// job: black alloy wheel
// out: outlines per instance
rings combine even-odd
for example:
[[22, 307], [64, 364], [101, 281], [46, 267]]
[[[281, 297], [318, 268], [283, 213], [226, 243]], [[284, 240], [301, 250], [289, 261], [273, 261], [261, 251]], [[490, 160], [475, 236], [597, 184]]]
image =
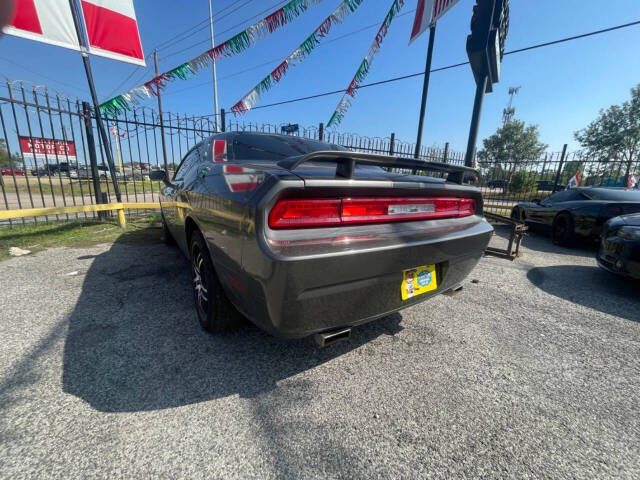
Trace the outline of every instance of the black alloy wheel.
[[227, 297], [217, 277], [209, 252], [202, 234], [197, 230], [191, 235], [190, 248], [190, 258], [194, 299], [199, 323], [204, 330], [213, 333], [217, 333], [232, 330], [238, 325], [241, 316]]
[[569, 246], [572, 242], [574, 234], [574, 229], [573, 220], [570, 214], [566, 213], [561, 213], [554, 219], [552, 227], [552, 240], [554, 244], [564, 246]]

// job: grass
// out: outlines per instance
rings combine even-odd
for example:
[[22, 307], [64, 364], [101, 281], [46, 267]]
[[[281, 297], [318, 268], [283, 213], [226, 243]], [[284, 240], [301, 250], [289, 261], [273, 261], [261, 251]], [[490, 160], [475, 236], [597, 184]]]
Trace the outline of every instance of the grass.
[[10, 258], [9, 251], [10, 247], [17, 247], [35, 252], [57, 247], [77, 247], [116, 242], [131, 244], [144, 244], [160, 242], [161, 236], [161, 219], [158, 214], [129, 220], [125, 229], [120, 228], [115, 220], [91, 220], [51, 223], [45, 224], [8, 227], [0, 228], [0, 261]]
[[[29, 177], [29, 186], [25, 178], [16, 177], [16, 184], [14, 184], [12, 177], [3, 177], [5, 192], [12, 193], [28, 194], [29, 187], [34, 198], [39, 198], [41, 188], [43, 195], [50, 195], [61, 196], [63, 192], [65, 196], [70, 197], [72, 196], [81, 197], [83, 193], [86, 196], [90, 196], [93, 190], [92, 180], [84, 179], [76, 179], [62, 178], [62, 185], [58, 177], [40, 177], [40, 186], [37, 177]], [[159, 183], [146, 180], [128, 180], [124, 181], [120, 180], [118, 184], [123, 195], [126, 191], [130, 194], [137, 193], [141, 195], [143, 191], [150, 194], [153, 185], [153, 192], [157, 194], [160, 189]], [[109, 185], [108, 191], [113, 194], [113, 187], [110, 180], [101, 179], [100, 181], [102, 192], [107, 192], [107, 182]]]

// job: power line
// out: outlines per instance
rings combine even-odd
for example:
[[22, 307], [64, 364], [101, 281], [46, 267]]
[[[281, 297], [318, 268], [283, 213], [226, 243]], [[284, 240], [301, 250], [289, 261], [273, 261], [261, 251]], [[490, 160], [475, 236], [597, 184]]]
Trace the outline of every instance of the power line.
[[[174, 56], [190, 49], [197, 45], [211, 41], [208, 38], [203, 40], [177, 51], [164, 55], [162, 60]], [[181, 39], [172, 43], [178, 43], [188, 39], [199, 32], [209, 27], [209, 21], [207, 18], [206, 24], [189, 34], [185, 37]], [[214, 19], [214, 23], [236, 12], [234, 11], [230, 12], [215, 20]], [[250, 3], [251, 0], [246, 0], [243, 4], [237, 7], [238, 9]], [[167, 42], [163, 42], [163, 46], [166, 45]], [[224, 33], [223, 31], [219, 34]]]
[[[315, 47], [318, 48], [326, 45], [357, 34], [375, 27], [379, 27], [379, 22], [377, 22], [361, 28], [344, 34], [332, 39], [325, 41]], [[286, 57], [279, 57], [262, 63], [227, 75], [218, 80], [221, 81], [262, 67], [276, 62], [280, 62], [286, 58]], [[168, 92], [164, 94], [165, 96], [183, 92], [212, 83], [212, 79], [211, 80], [172, 92]], [[396, 16], [396, 18], [408, 15], [416, 11], [415, 9], [405, 12]]]
[[[166, 40], [157, 45], [153, 50], [158, 49], [185, 34], [189, 34], [185, 38], [175, 41], [174, 44], [184, 40], [190, 37], [189, 32], [201, 25], [204, 24], [198, 31], [208, 28], [209, 20], [208, 18], [202, 21], [169, 39]], [[137, 73], [138, 75], [136, 83], [146, 75], [148, 70], [152, 67], [148, 64], [147, 67], [141, 70], [142, 67], [137, 67], [116, 87], [106, 96], [110, 98], [117, 92]], [[238, 0], [231, 3], [214, 14], [214, 18], [235, 5], [242, 0]], [[244, 4], [236, 8], [240, 8], [249, 2], [245, 2]], [[149, 54], [145, 57], [148, 59], [152, 54]]]
[[[275, 8], [287, 2], [289, 0], [281, 0], [264, 10], [220, 32], [217, 32], [216, 35], [222, 35], [257, 18], [259, 18], [264, 14], [271, 11]], [[172, 57], [191, 49], [192, 48], [206, 43], [210, 41], [209, 39], [204, 39], [188, 46], [178, 51], [171, 52], [163, 56], [162, 60]], [[243, 7], [246, 3], [242, 5]]]
[[[144, 68], [140, 67], [141, 66], [136, 66], [126, 78], [107, 95], [107, 98], [111, 98], [114, 94], [114, 93], [119, 91], [136, 73], [145, 72], [152, 66], [148, 65]], [[145, 58], [146, 61], [152, 54], [148, 54]]]
[[[188, 39], [192, 34], [197, 32], [189, 33], [195, 30], [200, 31], [208, 27], [209, 19], [207, 18], [203, 20], [190, 27], [170, 38], [165, 40], [159, 44], [152, 49], [161, 49], [172, 42], [175, 43]], [[215, 17], [237, 4], [240, 0], [236, 0], [214, 14], [214, 21], [218, 19]], [[190, 34], [183, 38], [177, 41], [176, 39], [186, 34]], [[241, 6], [235, 9], [240, 8]]]
[[[541, 48], [567, 42], [592, 36], [638, 25], [640, 25], [640, 20], [608, 28], [590, 32], [530, 46], [506, 52], [505, 56]], [[259, 109], [313, 99], [325, 96], [345, 93], [343, 89], [307, 96], [254, 107], [251, 110]], [[419, 72], [417, 73], [405, 75], [367, 84], [362, 84], [357, 88], [360, 89], [385, 84], [420, 76], [423, 76], [425, 72]], [[470, 64], [466, 61], [439, 68], [432, 69], [431, 73], [442, 71]], [[203, 115], [207, 117], [213, 115]]]

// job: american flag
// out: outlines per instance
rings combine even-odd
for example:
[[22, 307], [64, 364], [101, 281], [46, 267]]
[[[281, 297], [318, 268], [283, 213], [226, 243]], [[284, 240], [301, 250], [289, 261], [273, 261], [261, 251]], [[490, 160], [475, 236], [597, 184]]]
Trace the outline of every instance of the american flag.
[[460, 0], [418, 0], [413, 26], [409, 44], [418, 37], [432, 25], [436, 23], [438, 19], [442, 17], [448, 10], [456, 4]]

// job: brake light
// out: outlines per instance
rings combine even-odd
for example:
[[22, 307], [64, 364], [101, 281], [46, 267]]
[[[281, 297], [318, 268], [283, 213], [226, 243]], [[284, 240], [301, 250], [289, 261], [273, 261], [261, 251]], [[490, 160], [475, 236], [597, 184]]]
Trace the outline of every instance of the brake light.
[[295, 200], [280, 200], [272, 209], [269, 215], [269, 226], [272, 228], [289, 228], [330, 226], [340, 224], [340, 200], [336, 199], [297, 199]]
[[476, 211], [476, 203], [474, 199], [464, 198], [444, 198], [356, 198], [334, 199], [287, 199], [278, 201], [269, 214], [269, 227], [276, 229], [349, 225], [432, 219], [459, 218], [474, 215]]

